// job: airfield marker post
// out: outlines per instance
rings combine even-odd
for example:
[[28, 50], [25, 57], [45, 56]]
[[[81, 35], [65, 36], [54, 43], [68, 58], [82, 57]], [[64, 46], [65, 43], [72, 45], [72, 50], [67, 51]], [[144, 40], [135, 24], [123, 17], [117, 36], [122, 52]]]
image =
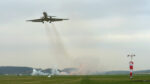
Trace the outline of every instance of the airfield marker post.
[[134, 62], [133, 61], [133, 57], [137, 56], [134, 54], [129, 55], [129, 54], [126, 56], [131, 57], [131, 61], [129, 62], [130, 74], [130, 79], [134, 78], [133, 77], [133, 66]]

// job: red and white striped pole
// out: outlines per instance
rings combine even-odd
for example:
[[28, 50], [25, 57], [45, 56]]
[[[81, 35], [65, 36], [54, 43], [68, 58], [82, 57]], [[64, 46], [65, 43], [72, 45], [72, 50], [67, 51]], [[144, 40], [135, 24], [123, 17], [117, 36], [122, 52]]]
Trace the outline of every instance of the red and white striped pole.
[[133, 66], [134, 62], [132, 60], [135, 55], [133, 53], [132, 55], [128, 55], [128, 57], [131, 57], [131, 61], [129, 62], [130, 74], [130, 79], [134, 78], [133, 77]]
[[134, 65], [133, 61], [131, 61], [129, 62], [130, 68], [130, 79], [134, 78], [133, 77], [133, 63]]

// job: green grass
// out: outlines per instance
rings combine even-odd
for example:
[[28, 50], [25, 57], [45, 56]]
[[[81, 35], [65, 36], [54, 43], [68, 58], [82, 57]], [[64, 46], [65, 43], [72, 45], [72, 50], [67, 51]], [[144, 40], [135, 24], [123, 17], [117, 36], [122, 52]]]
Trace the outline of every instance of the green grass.
[[98, 76], [53, 76], [50, 78], [49, 78], [45, 76], [0, 76], [0, 84], [150, 84], [150, 75], [136, 75], [135, 74], [134, 79], [130, 80], [128, 75], [103, 75]]

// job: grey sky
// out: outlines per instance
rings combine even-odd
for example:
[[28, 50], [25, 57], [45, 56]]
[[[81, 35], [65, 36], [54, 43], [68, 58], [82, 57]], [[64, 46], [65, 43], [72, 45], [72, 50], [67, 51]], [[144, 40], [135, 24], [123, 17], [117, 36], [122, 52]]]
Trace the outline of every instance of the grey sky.
[[[85, 68], [86, 70], [92, 68], [96, 65], [96, 70], [104, 71], [105, 70], [128, 70], [128, 64], [129, 58], [125, 57], [129, 53], [134, 53], [138, 56], [135, 59], [135, 66], [137, 70], [145, 69], [149, 69], [150, 59], [149, 47], [150, 37], [149, 21], [150, 17], [150, 0], [37, 0], [7, 0], [3, 1], [0, 1], [0, 11], [1, 9], [0, 17], [1, 15], [0, 24], [0, 54], [1, 60], [0, 66], [10, 65], [15, 66], [23, 66], [40, 67], [44, 68], [51, 67], [56, 63], [59, 68], [70, 67], [75, 67], [80, 65], [80, 63], [85, 65], [83, 66], [91, 65]], [[74, 62], [69, 65], [64, 62], [62, 63], [58, 63], [59, 57], [55, 57], [49, 50], [51, 50], [54, 48], [49, 44], [43, 24], [39, 23], [29, 23], [24, 20], [38, 18], [43, 15], [42, 14], [43, 10], [49, 13], [49, 15], [55, 15], [59, 17], [69, 18], [69, 21], [60, 22], [55, 24], [61, 36], [67, 51], [69, 52], [70, 56], [68, 59]], [[66, 61], [65, 56], [63, 60]]]

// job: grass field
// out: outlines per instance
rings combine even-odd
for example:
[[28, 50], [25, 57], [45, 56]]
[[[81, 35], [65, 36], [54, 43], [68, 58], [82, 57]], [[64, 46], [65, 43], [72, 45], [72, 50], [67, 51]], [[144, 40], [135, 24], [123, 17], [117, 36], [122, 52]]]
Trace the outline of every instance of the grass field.
[[130, 80], [128, 76], [126, 75], [106, 75], [104, 76], [53, 76], [50, 78], [49, 78], [45, 76], [0, 76], [0, 84], [150, 84], [150, 75], [138, 75], [134, 76], [134, 79]]

